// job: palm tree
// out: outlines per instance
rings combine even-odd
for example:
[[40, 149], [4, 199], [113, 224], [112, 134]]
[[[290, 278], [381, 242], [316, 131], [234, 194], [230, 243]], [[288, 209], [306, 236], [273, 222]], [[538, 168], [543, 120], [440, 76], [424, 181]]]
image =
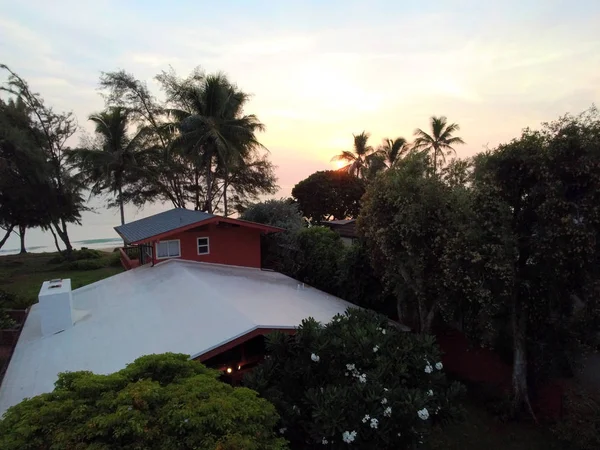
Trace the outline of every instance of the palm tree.
[[95, 132], [98, 139], [87, 148], [72, 149], [68, 154], [69, 161], [76, 166], [91, 184], [91, 194], [96, 195], [106, 191], [112, 192], [116, 197], [117, 204], [120, 210], [121, 224], [125, 224], [123, 187], [133, 178], [135, 173], [139, 168], [136, 158], [146, 151], [141, 148], [144, 133], [138, 132], [132, 138], [128, 134], [128, 129], [130, 122], [130, 113], [122, 107], [114, 107], [90, 116], [89, 120], [95, 123]]
[[459, 137], [453, 137], [452, 134], [460, 129], [459, 125], [455, 123], [448, 125], [446, 116], [437, 117], [433, 116], [430, 118], [431, 124], [431, 135], [420, 129], [415, 130], [414, 135], [417, 136], [413, 144], [413, 149], [418, 150], [422, 150], [433, 153], [433, 172], [436, 173], [438, 166], [438, 156], [444, 164], [447, 155], [457, 152], [452, 146], [455, 144], [464, 144], [464, 141]]
[[[188, 80], [171, 84], [173, 90], [168, 92], [169, 100], [179, 107], [168, 111], [174, 117], [180, 133], [175, 142], [192, 161], [195, 169], [195, 208], [212, 213], [214, 207], [213, 202], [217, 189], [215, 181], [217, 173], [221, 174], [223, 181], [223, 194], [224, 214], [228, 215], [227, 194], [230, 174], [234, 168], [244, 164], [257, 149], [264, 148], [257, 139], [256, 133], [264, 130], [264, 125], [253, 115], [243, 115], [243, 109], [250, 97], [228, 81], [225, 75], [219, 73], [206, 76], [196, 71]], [[198, 183], [202, 175], [206, 184], [203, 190]], [[204, 194], [204, 205], [199, 204], [201, 189]]]
[[364, 131], [357, 135], [353, 135], [354, 141], [354, 147], [353, 151], [344, 151], [340, 154], [333, 157], [331, 161], [345, 161], [349, 163], [345, 168], [353, 175], [364, 178], [366, 175], [365, 171], [366, 171], [369, 161], [369, 156], [373, 154], [374, 151], [372, 147], [368, 145], [368, 141], [370, 134]]
[[407, 140], [401, 137], [396, 138], [392, 140], [392, 139], [387, 138], [383, 140], [383, 144], [378, 148], [377, 153], [382, 156], [385, 162], [388, 167], [393, 167], [398, 160], [408, 152], [409, 148]]

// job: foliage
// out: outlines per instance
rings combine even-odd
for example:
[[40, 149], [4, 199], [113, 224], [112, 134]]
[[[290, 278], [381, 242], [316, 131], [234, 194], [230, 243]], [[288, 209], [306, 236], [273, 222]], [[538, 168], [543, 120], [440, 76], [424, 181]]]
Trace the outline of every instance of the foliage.
[[247, 376], [244, 382], [274, 404], [281, 417], [280, 429], [295, 449], [312, 447], [339, 449], [348, 447], [347, 440], [353, 447], [363, 449], [410, 448], [427, 439], [431, 423], [441, 423], [456, 417], [460, 412], [457, 396], [462, 392], [459, 384], [448, 385], [439, 362], [440, 354], [431, 337], [400, 332], [388, 325], [387, 319], [364, 310], [350, 309], [343, 315], [336, 316], [329, 324], [323, 325], [311, 319], [304, 320], [295, 336], [276, 333], [269, 336], [267, 343], [268, 356], [264, 363]]
[[114, 195], [121, 214], [121, 224], [125, 224], [124, 213], [124, 206], [126, 199], [123, 194], [123, 189], [135, 183], [142, 174], [145, 161], [150, 150], [144, 148], [146, 131], [142, 129], [132, 136], [129, 135], [133, 114], [121, 106], [116, 106], [96, 114], [92, 114], [89, 118], [95, 125], [96, 139], [83, 143], [84, 147], [68, 151], [67, 156], [69, 161], [81, 171], [89, 184], [91, 195], [99, 195], [105, 192], [109, 192]]
[[295, 236], [295, 247], [297, 252], [293, 262], [295, 266], [292, 273], [294, 277], [310, 285], [327, 292], [333, 293], [337, 292], [339, 267], [344, 251], [344, 247], [339, 234], [325, 227], [316, 226], [300, 230]]
[[98, 260], [77, 260], [79, 261], [74, 261], [69, 264], [69, 270], [94, 270], [102, 268], [107, 266], [106, 261]]
[[424, 151], [433, 155], [432, 161], [433, 173], [436, 173], [439, 167], [446, 161], [446, 157], [456, 152], [452, 145], [465, 143], [460, 137], [452, 136], [455, 132], [460, 130], [459, 124], [453, 123], [448, 125], [446, 116], [437, 117], [433, 116], [430, 119], [431, 133], [427, 133], [421, 129], [416, 129], [414, 133], [416, 137], [413, 143], [413, 150]]
[[375, 309], [380, 312], [392, 316], [396, 314], [395, 300], [394, 296], [389, 294], [381, 280], [375, 273], [371, 265], [367, 249], [363, 242], [356, 243], [349, 247], [345, 248], [339, 266], [339, 272], [338, 276], [339, 284], [339, 288], [337, 295], [352, 303], [363, 307]]
[[344, 171], [318, 171], [296, 184], [292, 190], [292, 195], [298, 202], [300, 209], [306, 218], [313, 223], [319, 223], [327, 220], [353, 218], [357, 217], [360, 207], [360, 201], [365, 191], [365, 182]]
[[332, 158], [332, 161], [341, 161], [349, 163], [343, 169], [351, 175], [362, 178], [366, 178], [371, 158], [376, 155], [372, 146], [368, 145], [369, 133], [364, 131], [357, 135], [353, 135], [354, 143], [353, 151], [344, 151], [340, 154]]
[[[438, 178], [426, 176], [428, 157], [422, 154], [414, 154], [404, 159], [398, 167], [385, 173], [370, 185], [363, 200], [363, 207], [358, 223], [359, 229], [365, 238], [372, 263], [388, 288], [397, 298], [398, 317], [413, 324], [422, 332], [430, 332], [435, 316], [441, 311], [452, 317], [455, 305], [478, 293], [476, 286], [471, 285], [468, 275], [470, 247], [467, 241], [471, 205], [464, 189], [451, 187]], [[467, 276], [463, 278], [460, 272], [465, 272]], [[461, 264], [466, 261], [466, 267]]]
[[[485, 285], [495, 294], [481, 299], [482, 310], [503, 309], [510, 314], [514, 359], [513, 368], [514, 408], [528, 402], [528, 382], [560, 372], [591, 334], [599, 316], [598, 303], [596, 299], [599, 278], [600, 184], [600, 117], [594, 108], [577, 117], [566, 116], [538, 131], [525, 130], [520, 138], [478, 156], [475, 160], [473, 191], [476, 222], [484, 225], [481, 231], [487, 246], [478, 254], [484, 264], [495, 269], [485, 277]], [[586, 316], [595, 320], [579, 320], [577, 316]]]
[[86, 209], [81, 191], [83, 187], [82, 177], [71, 173], [68, 169], [66, 162], [67, 142], [77, 131], [77, 122], [71, 113], [57, 113], [50, 107], [45, 104], [41, 96], [31, 91], [26, 81], [10, 70], [7, 66], [0, 64], [0, 68], [8, 73], [8, 80], [0, 86], [0, 90], [6, 92], [22, 101], [30, 118], [29, 123], [22, 126], [22, 132], [30, 137], [35, 142], [37, 150], [42, 152], [46, 163], [45, 180], [47, 185], [45, 189], [39, 192], [40, 197], [44, 202], [44, 206], [38, 213], [43, 219], [42, 227], [49, 230], [61, 239], [68, 254], [73, 250], [68, 234], [67, 223], [80, 223], [81, 213]]
[[173, 71], [160, 73], [156, 79], [166, 95], [164, 104], [151, 95], [146, 85], [123, 71], [104, 73], [101, 78], [101, 87], [106, 93], [107, 107], [125, 107], [129, 112], [143, 143], [144, 155], [143, 171], [129, 181], [123, 196], [124, 201], [140, 206], [149, 201], [157, 200], [170, 201], [175, 207], [185, 207], [191, 203], [194, 208], [229, 215], [231, 211], [257, 200], [261, 195], [274, 193], [277, 189], [273, 166], [266, 157], [263, 146], [258, 141], [257, 135], [265, 126], [253, 115], [244, 114], [243, 110], [250, 97], [220, 73], [208, 75], [196, 68], [187, 78], [179, 78]]
[[12, 305], [13, 305], [17, 297], [13, 294], [0, 289], [0, 330], [5, 329], [10, 329], [17, 325], [16, 321], [6, 313], [5, 309], [7, 309]]
[[578, 388], [568, 390], [565, 397], [565, 413], [563, 419], [553, 427], [553, 432], [562, 443], [564, 449], [571, 450], [594, 450], [600, 448], [600, 398], [596, 395], [589, 393]]
[[219, 372], [208, 369], [184, 355], [166, 354], [140, 357], [122, 370], [110, 375], [99, 375], [83, 371], [60, 374], [54, 391], [24, 401], [8, 410], [0, 423], [0, 447], [7, 450], [92, 448], [101, 449], [117, 448], [124, 449], [249, 449], [286, 449], [285, 441], [275, 436], [272, 430], [278, 419], [274, 407], [248, 388], [234, 388], [218, 380]]
[[292, 233], [301, 230], [305, 225], [297, 204], [291, 199], [285, 199], [283, 198], [278, 200], [274, 199], [268, 200], [250, 205], [241, 213], [240, 218], [245, 220], [282, 228]]

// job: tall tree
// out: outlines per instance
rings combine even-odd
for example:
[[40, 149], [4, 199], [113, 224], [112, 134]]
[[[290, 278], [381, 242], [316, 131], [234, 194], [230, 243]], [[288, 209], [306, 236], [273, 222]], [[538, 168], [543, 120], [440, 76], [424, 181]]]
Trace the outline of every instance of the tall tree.
[[111, 192], [116, 198], [116, 202], [120, 210], [121, 224], [125, 223], [123, 190], [130, 180], [135, 180], [144, 169], [138, 165], [139, 156], [143, 158], [144, 129], [140, 130], [132, 136], [127, 133], [131, 122], [131, 113], [122, 107], [114, 107], [97, 114], [93, 114], [89, 118], [95, 125], [96, 140], [88, 143], [87, 148], [74, 149], [68, 152], [68, 159], [79, 168], [91, 185], [91, 194], [96, 195], [106, 191]]
[[395, 138], [397, 139], [392, 139], [388, 138], [384, 139], [382, 144], [377, 150], [377, 154], [381, 155], [388, 167], [393, 167], [397, 161], [401, 159], [404, 155], [408, 153], [409, 147], [407, 140], [402, 137]]
[[[250, 97], [234, 85], [221, 73], [206, 75], [198, 69], [186, 79], [178, 79], [174, 73], [163, 73], [156, 78], [161, 82], [167, 96], [167, 100], [174, 106], [167, 112], [174, 117], [180, 132], [176, 142], [193, 163], [195, 172], [195, 208], [205, 210], [211, 214], [215, 206], [214, 201], [216, 178], [219, 168], [223, 178], [222, 190], [224, 214], [228, 216], [227, 194], [230, 181], [230, 173], [240, 166], [259, 149], [263, 148], [257, 138], [256, 133], [264, 130], [264, 125], [253, 115], [243, 115], [243, 109]], [[204, 204], [201, 205], [200, 175], [204, 175]]]
[[439, 164], [445, 163], [446, 156], [456, 152], [452, 145], [461, 144], [465, 142], [459, 137], [452, 136], [455, 132], [461, 130], [457, 123], [448, 124], [445, 116], [438, 117], [432, 116], [430, 120], [431, 132], [427, 133], [421, 129], [416, 129], [414, 133], [416, 138], [413, 144], [413, 149], [418, 150], [423, 150], [432, 153], [433, 157], [433, 174], [437, 172]]
[[368, 145], [368, 141], [370, 134], [364, 131], [357, 135], [353, 135], [354, 141], [353, 151], [344, 151], [340, 154], [333, 157], [331, 161], [341, 161], [348, 162], [346, 168], [349, 173], [355, 176], [365, 178], [369, 160], [369, 156], [373, 154], [374, 150], [372, 146]]
[[38, 213], [46, 218], [44, 227], [58, 235], [64, 244], [68, 254], [72, 253], [72, 246], [68, 233], [68, 223], [80, 223], [81, 212], [85, 209], [84, 201], [81, 191], [83, 187], [80, 177], [73, 175], [67, 166], [66, 159], [67, 141], [73, 136], [77, 129], [77, 123], [72, 113], [57, 113], [50, 107], [46, 105], [40, 95], [32, 92], [26, 81], [19, 76], [5, 65], [0, 64], [0, 68], [8, 73], [8, 81], [2, 85], [0, 89], [21, 99], [30, 113], [31, 123], [31, 136], [35, 140], [37, 147], [43, 151], [49, 168], [48, 173], [49, 188], [47, 192], [39, 193], [46, 196], [46, 206]]
[[292, 195], [298, 202], [301, 210], [305, 217], [313, 223], [319, 223], [333, 218], [338, 219], [357, 218], [360, 208], [360, 201], [365, 191], [365, 181], [347, 172], [330, 170], [332, 171], [318, 171], [296, 184], [292, 190]]

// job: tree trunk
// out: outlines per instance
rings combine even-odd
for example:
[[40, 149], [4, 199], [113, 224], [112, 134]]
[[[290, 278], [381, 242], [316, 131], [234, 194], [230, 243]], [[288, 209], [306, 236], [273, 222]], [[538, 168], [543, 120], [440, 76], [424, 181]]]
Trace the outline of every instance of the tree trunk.
[[204, 210], [208, 213], [212, 214], [212, 173], [211, 168], [212, 158], [209, 158], [207, 165], [206, 175], [207, 181], [207, 188], [205, 206]]
[[223, 187], [224, 191], [223, 192], [224, 215], [224, 217], [228, 217], [228, 210], [227, 195], [228, 181], [228, 177], [226, 174]]
[[194, 177], [195, 175], [195, 210], [200, 210], [200, 196], [199, 192], [200, 188], [199, 183], [199, 171], [197, 166], [196, 165]]
[[24, 254], [28, 252], [26, 252], [25, 244], [25, 240], [26, 226], [22, 225], [19, 225], [18, 228], [19, 228], [20, 246], [20, 254]]
[[64, 219], [61, 219], [61, 223], [60, 226], [57, 222], [53, 222], [54, 227], [56, 232], [65, 245], [65, 250], [67, 257], [71, 256], [73, 250], [68, 234], [67, 229], [67, 225]]
[[119, 185], [118, 190], [118, 194], [119, 198], [118, 199], [120, 211], [121, 221], [121, 225], [124, 225], [125, 223], [124, 207], [123, 200], [122, 188], [120, 184]]
[[56, 234], [53, 229], [51, 225], [49, 228], [50, 231], [53, 236], [54, 242], [57, 249], [58, 253], [62, 255], [62, 250], [60, 249]]
[[4, 236], [0, 241], [0, 249], [1, 249], [7, 240], [13, 230], [15, 225], [11, 225], [6, 229], [6, 233]]

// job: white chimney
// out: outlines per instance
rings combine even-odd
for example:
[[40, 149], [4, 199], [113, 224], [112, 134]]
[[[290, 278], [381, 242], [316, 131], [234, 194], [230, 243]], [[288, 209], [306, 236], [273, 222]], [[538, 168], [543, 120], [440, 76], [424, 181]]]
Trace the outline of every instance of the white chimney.
[[38, 297], [41, 316], [41, 321], [42, 335], [47, 336], [52, 335], [65, 330], [73, 326], [72, 311], [71, 279], [54, 279], [43, 283]]

